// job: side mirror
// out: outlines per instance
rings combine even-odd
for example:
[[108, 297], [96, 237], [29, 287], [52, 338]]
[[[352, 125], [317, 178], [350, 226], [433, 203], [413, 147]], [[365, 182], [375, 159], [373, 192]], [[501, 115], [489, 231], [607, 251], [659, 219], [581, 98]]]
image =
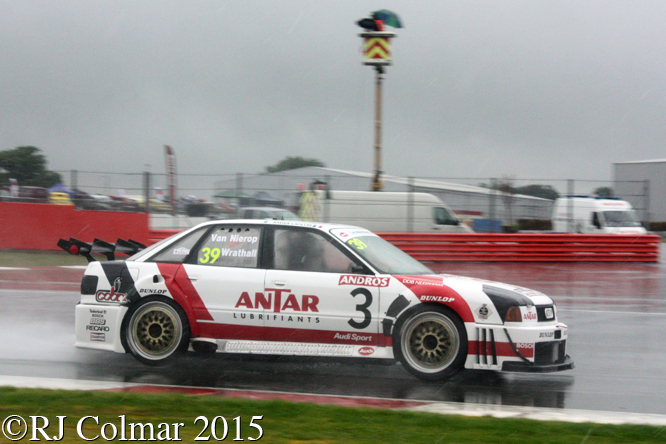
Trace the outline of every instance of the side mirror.
[[356, 274], [366, 274], [367, 272], [366, 268], [362, 266], [357, 265], [353, 265], [351, 268], [351, 273]]

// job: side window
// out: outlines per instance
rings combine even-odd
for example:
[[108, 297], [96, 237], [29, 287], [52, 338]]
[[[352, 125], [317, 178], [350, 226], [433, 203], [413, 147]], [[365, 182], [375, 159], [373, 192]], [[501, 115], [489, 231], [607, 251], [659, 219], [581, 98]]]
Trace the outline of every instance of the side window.
[[208, 233], [206, 238], [199, 249], [197, 256], [197, 265], [203, 265], [229, 267], [254, 268], [258, 263], [258, 254], [261, 237], [261, 228], [242, 228], [226, 226], [221, 226]]
[[167, 247], [150, 259], [149, 261], [154, 262], [183, 263], [189, 255], [191, 250], [203, 234], [210, 227], [204, 227], [204, 228], [197, 230]]
[[435, 223], [438, 225], [457, 225], [458, 221], [456, 217], [451, 214], [446, 208], [440, 207], [435, 207], [434, 210]]
[[339, 273], [350, 273], [355, 263], [336, 246], [323, 236], [317, 233], [302, 230], [276, 229], [275, 233], [274, 248], [274, 260], [275, 268], [281, 270], [304, 271]]

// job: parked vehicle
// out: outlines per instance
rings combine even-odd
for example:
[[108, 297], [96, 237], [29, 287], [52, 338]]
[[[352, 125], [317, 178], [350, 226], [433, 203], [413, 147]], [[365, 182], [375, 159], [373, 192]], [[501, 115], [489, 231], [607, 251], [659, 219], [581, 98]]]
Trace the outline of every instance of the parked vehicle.
[[96, 210], [109, 211], [121, 211], [120, 208], [121, 204], [117, 201], [108, 196], [99, 194], [94, 194], [90, 196], [94, 201], [96, 205]]
[[[149, 198], [149, 213], [162, 213], [166, 214], [171, 212], [171, 205], [165, 202], [159, 200], [155, 198]], [[146, 200], [144, 196], [136, 195], [134, 196], [126, 196], [127, 199], [134, 202], [139, 211], [144, 212], [146, 211]]]
[[71, 195], [71, 199], [75, 205], [79, 210], [95, 210], [100, 209], [95, 199], [88, 193], [84, 191], [78, 189], [74, 189]]
[[[305, 219], [304, 214], [308, 215], [308, 220], [357, 225], [374, 232], [427, 232], [470, 233], [474, 231], [458, 219], [453, 211], [440, 198], [428, 193], [344, 191], [334, 190], [324, 191], [318, 190], [316, 202], [311, 199], [312, 191], [301, 194], [299, 215]], [[308, 210], [307, 206], [315, 207]]]
[[140, 203], [132, 199], [122, 196], [108, 196], [116, 202], [119, 211], [132, 212], [140, 212], [141, 208]]
[[552, 215], [553, 231], [563, 233], [602, 234], [647, 234], [646, 230], [637, 220], [635, 212], [629, 202], [615, 198], [607, 198], [584, 196], [571, 196], [569, 197], [559, 198], [554, 202]]
[[281, 208], [265, 207], [244, 207], [239, 209], [239, 218], [244, 219], [264, 219], [287, 220], [301, 220], [298, 216], [292, 212]]
[[[365, 359], [398, 359], [410, 373], [427, 380], [446, 379], [462, 369], [523, 372], [554, 372], [574, 368], [566, 351], [568, 326], [558, 321], [554, 300], [540, 292], [512, 285], [451, 275], [438, 275], [377, 235], [360, 227], [281, 220], [231, 220], [206, 222], [142, 250], [140, 244], [118, 240], [114, 245], [96, 240], [92, 245], [72, 239], [57, 242], [63, 250], [88, 257], [90, 262], [82, 278], [80, 303], [75, 307], [76, 347], [130, 354], [148, 366], [166, 363], [187, 351], [346, 358]], [[123, 261], [113, 260], [116, 251], [134, 255]], [[90, 253], [106, 254], [108, 261], [96, 262]]]
[[64, 205], [73, 205], [73, 203], [68, 193], [63, 192], [50, 192], [49, 195], [49, 203], [53, 204]]
[[40, 203], [48, 203], [49, 194], [46, 188], [33, 186], [20, 186], [19, 191], [19, 202]]

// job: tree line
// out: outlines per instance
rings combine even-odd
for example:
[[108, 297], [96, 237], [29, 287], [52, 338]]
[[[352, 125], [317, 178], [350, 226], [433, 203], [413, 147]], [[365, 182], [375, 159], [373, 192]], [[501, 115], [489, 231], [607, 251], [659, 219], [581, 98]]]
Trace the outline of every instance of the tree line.
[[[47, 188], [62, 182], [61, 174], [46, 169], [46, 159], [39, 148], [32, 146], [20, 146], [11, 150], [0, 151], [0, 184], [7, 184], [10, 178], [16, 179], [21, 186], [35, 186]], [[510, 195], [519, 194], [554, 200], [561, 196], [551, 185], [542, 185], [536, 184], [514, 187], [510, 180], [501, 180], [489, 186], [485, 183], [478, 186], [499, 190]], [[324, 167], [324, 163], [317, 159], [288, 156], [273, 165], [265, 167], [265, 173], [273, 173], [311, 166]], [[600, 187], [593, 192], [597, 195], [603, 197], [613, 197], [613, 190], [608, 187]]]
[[21, 146], [14, 149], [0, 151], [0, 176], [2, 179], [0, 183], [7, 184], [10, 179], [16, 179], [21, 186], [34, 186], [47, 188], [59, 183], [61, 183], [62, 179], [59, 173], [51, 171], [46, 168], [46, 159], [39, 148], [32, 146]]

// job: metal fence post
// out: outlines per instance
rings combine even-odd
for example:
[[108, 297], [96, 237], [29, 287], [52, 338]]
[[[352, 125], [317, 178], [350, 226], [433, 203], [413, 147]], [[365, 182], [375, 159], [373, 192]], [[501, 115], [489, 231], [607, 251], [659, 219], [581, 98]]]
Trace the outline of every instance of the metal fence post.
[[145, 211], [146, 213], [150, 213], [150, 198], [151, 178], [151, 174], [149, 171], [145, 171], [147, 172], [144, 172], [144, 191], [145, 207]]
[[324, 202], [324, 216], [323, 221], [327, 223], [330, 221], [330, 195], [329, 191], [332, 189], [331, 182], [331, 176], [327, 175], [326, 174], [325, 179]]
[[236, 213], [236, 217], [240, 217], [240, 210], [242, 198], [243, 190], [243, 173], [237, 173], [236, 176], [236, 184], [235, 195], [237, 199]]
[[495, 192], [496, 178], [490, 178], [490, 189], [489, 198], [488, 221], [488, 232], [495, 232], [495, 224], [493, 223], [496, 217], [495, 212]]
[[651, 229], [650, 228], [650, 182], [647, 178], [644, 182], [643, 186], [644, 208], [645, 206], [644, 215], [644, 225], [647, 230]]
[[574, 180], [568, 178], [567, 183], [567, 193], [569, 198], [567, 211], [568, 215], [567, 222], [567, 232], [571, 233], [574, 232], [574, 222], [573, 215], [574, 207], [573, 203], [574, 189]]
[[410, 176], [408, 179], [408, 195], [407, 218], [407, 232], [413, 232], [414, 230], [414, 177]]

